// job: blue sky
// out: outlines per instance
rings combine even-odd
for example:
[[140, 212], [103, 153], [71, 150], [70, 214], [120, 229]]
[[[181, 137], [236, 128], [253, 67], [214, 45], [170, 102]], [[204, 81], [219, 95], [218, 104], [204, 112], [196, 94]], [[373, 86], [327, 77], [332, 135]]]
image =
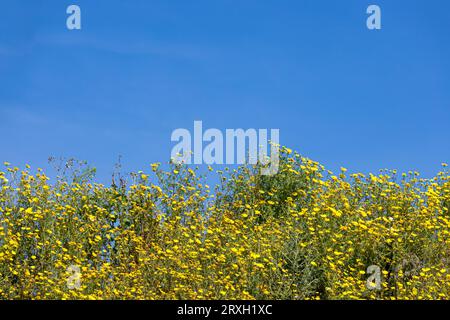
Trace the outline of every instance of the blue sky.
[[[167, 162], [174, 144], [170, 140], [171, 132], [177, 128], [193, 129], [193, 120], [202, 120], [204, 128], [279, 128], [281, 143], [334, 169], [344, 166], [353, 171], [376, 172], [381, 168], [419, 170], [428, 177], [440, 169], [440, 163], [450, 161], [450, 2], [446, 0], [385, 1], [265, 0], [169, 0], [97, 0], [47, 1], [3, 0], [0, 9], [0, 159], [21, 166], [27, 163], [45, 168], [48, 156], [73, 157], [88, 161], [99, 170], [99, 178], [107, 180], [120, 154], [126, 170], [148, 170], [150, 162]], [[366, 8], [371, 4], [380, 5], [382, 12], [382, 30], [372, 32], [366, 28]], [[82, 12], [82, 30], [69, 31], [66, 27], [66, 8], [71, 4], [80, 5]]]

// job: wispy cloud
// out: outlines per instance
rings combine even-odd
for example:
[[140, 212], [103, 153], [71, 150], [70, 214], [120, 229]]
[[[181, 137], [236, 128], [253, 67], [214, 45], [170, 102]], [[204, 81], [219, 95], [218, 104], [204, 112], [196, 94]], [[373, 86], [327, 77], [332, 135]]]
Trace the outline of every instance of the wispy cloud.
[[30, 53], [32, 48], [33, 42], [31, 39], [29, 42], [19, 43], [15, 45], [14, 46], [0, 43], [0, 56], [8, 57], [9, 56], [22, 56], [28, 54], [26, 53]]
[[0, 106], [0, 115], [4, 121], [19, 122], [23, 124], [34, 125], [44, 125], [48, 124], [48, 120], [42, 115], [37, 112], [32, 111], [22, 107], [8, 106]]
[[41, 128], [52, 129], [56, 131], [68, 133], [69, 132], [76, 135], [85, 136], [85, 135], [118, 140], [139, 137], [149, 139], [154, 136], [155, 132], [151, 130], [141, 129], [122, 128], [115, 125], [108, 126], [103, 124], [99, 124], [95, 126], [90, 123], [85, 123], [71, 119], [60, 114], [58, 115], [53, 114], [49, 115], [43, 113], [39, 110], [34, 110], [20, 106], [6, 106], [0, 104], [0, 118], [4, 124], [8, 124], [14, 128], [25, 128], [31, 131]]
[[57, 46], [86, 47], [98, 50], [103, 51], [126, 55], [150, 55], [165, 56], [174, 58], [191, 59], [203, 59], [211, 52], [211, 48], [206, 48], [200, 45], [179, 43], [169, 43], [153, 42], [150, 40], [123, 38], [106, 39], [106, 38], [86, 36], [74, 37], [68, 37], [65, 33], [38, 35], [35, 39], [35, 44], [53, 45]]
[[14, 52], [10, 48], [2, 44], [0, 44], [0, 55], [4, 56], [9, 55], [10, 55]]

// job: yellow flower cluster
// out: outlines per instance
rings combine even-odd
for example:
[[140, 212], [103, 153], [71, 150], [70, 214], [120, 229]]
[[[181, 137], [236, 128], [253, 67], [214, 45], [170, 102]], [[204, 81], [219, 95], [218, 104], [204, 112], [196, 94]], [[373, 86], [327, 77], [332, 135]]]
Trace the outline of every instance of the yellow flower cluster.
[[[345, 168], [335, 175], [316, 162], [303, 157], [283, 147], [278, 175], [261, 176], [257, 166], [215, 172], [216, 187], [212, 190], [206, 183], [206, 178], [188, 166], [171, 164], [166, 172], [157, 164], [152, 164], [150, 173], [140, 172], [131, 176], [129, 184], [105, 186], [86, 179], [59, 178], [53, 183], [40, 169], [33, 175], [28, 167], [22, 171], [5, 162], [5, 171], [0, 173], [0, 299], [446, 299], [450, 297], [450, 176], [444, 163], [442, 172], [430, 179], [422, 179], [416, 171], [401, 175], [394, 171], [381, 171], [378, 175], [348, 174]], [[379, 288], [370, 287], [367, 270], [370, 265], [380, 269]], [[74, 286], [74, 275], [72, 266], [76, 266], [78, 285]]]

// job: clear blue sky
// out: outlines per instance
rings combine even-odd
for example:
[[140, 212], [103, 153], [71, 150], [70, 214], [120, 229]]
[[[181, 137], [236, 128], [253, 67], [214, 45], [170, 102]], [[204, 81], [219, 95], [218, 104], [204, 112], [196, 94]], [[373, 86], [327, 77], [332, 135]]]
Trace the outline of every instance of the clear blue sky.
[[[202, 120], [206, 128], [279, 128], [281, 143], [334, 169], [344, 166], [353, 171], [374, 172], [381, 168], [417, 170], [428, 176], [440, 169], [440, 163], [450, 161], [450, 4], [448, 0], [373, 1], [353, 0], [234, 0], [157, 0], [71, 0], [2, 0], [0, 11], [0, 159], [21, 166], [28, 162], [34, 167], [45, 167], [49, 155], [71, 157], [86, 160], [99, 169], [99, 178], [107, 180], [120, 153], [126, 170], [149, 170], [148, 163], [168, 161], [173, 144], [170, 140], [171, 131], [177, 128], [192, 128], [194, 120]], [[366, 7], [376, 3], [382, 8], [382, 31], [369, 31], [366, 27]], [[80, 5], [82, 12], [82, 31], [66, 30], [66, 7], [71, 4]]]

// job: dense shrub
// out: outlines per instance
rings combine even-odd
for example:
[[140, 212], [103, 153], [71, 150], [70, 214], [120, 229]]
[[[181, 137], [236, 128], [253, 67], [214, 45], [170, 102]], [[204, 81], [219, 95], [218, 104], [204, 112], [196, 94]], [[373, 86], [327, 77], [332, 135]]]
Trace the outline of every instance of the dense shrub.
[[[22, 171], [7, 164], [0, 176], [0, 297], [6, 299], [309, 299], [355, 299], [359, 298], [438, 299], [450, 297], [450, 219], [449, 215], [450, 193], [449, 175], [445, 168], [432, 179], [421, 179], [417, 173], [398, 174], [394, 171], [383, 171], [378, 175], [348, 174], [344, 168], [336, 176], [317, 163], [283, 148], [279, 173], [274, 176], [260, 176], [256, 166], [210, 173], [218, 176], [218, 185], [211, 189], [192, 167], [172, 164], [168, 171], [161, 170], [158, 164], [152, 164], [150, 173], [139, 172], [127, 178], [115, 176], [111, 187], [93, 183], [94, 170], [90, 169], [74, 170], [72, 175], [64, 173], [53, 184], [41, 170], [32, 176], [28, 168]], [[378, 265], [382, 271], [382, 290], [369, 290], [366, 271], [369, 265]], [[79, 267], [81, 275], [79, 288], [71, 288], [72, 271], [71, 266]]]

